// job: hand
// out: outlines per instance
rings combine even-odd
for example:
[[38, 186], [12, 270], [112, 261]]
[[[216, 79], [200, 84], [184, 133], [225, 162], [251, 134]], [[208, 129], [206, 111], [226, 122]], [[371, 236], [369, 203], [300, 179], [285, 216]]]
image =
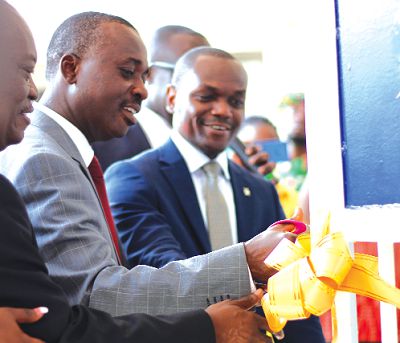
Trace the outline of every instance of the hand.
[[[284, 237], [294, 242], [298, 236], [290, 232], [294, 229], [294, 225], [290, 224], [280, 224], [269, 228], [248, 241], [244, 243], [245, 251], [248, 265], [250, 269], [253, 279], [265, 283], [269, 277], [276, 273], [276, 270], [267, 267], [264, 263], [265, 258], [266, 258]], [[291, 219], [302, 221], [303, 217], [303, 212], [299, 207]]]
[[270, 162], [268, 153], [262, 151], [260, 147], [256, 145], [252, 144], [250, 144], [246, 147], [245, 152], [248, 157], [249, 157], [248, 162], [252, 165], [256, 166], [258, 171], [261, 175], [266, 175], [272, 172], [276, 165], [276, 163], [274, 162]]
[[254, 312], [248, 311], [258, 303], [263, 295], [263, 291], [259, 289], [256, 292], [237, 300], [226, 300], [209, 306], [206, 310], [213, 323], [216, 337], [216, 343], [252, 343], [271, 342], [271, 340], [263, 333], [259, 330], [269, 330], [265, 318]]
[[42, 318], [45, 313], [47, 313], [47, 308], [24, 309], [22, 308], [12, 308], [2, 307], [0, 310], [0, 343], [44, 343], [42, 340], [33, 338], [25, 334], [21, 329], [18, 324], [21, 323], [32, 323], [37, 321]]

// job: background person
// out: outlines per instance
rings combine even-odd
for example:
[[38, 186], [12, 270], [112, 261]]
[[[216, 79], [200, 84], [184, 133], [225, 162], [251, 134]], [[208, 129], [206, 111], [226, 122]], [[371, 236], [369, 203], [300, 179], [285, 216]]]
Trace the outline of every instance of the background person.
[[[286, 217], [290, 217], [294, 215], [296, 208], [300, 206], [303, 210], [304, 216], [308, 219], [308, 201], [306, 208], [302, 207], [306, 204], [299, 204], [299, 195], [294, 185], [291, 184], [291, 178], [288, 183], [280, 171], [287, 166], [288, 162], [279, 163], [279, 161], [273, 171], [265, 176], [266, 179], [271, 181], [275, 186], [277, 190], [280, 202], [284, 211]], [[267, 118], [259, 116], [250, 116], [245, 118], [238, 132], [237, 136], [245, 145], [254, 144], [261, 141], [275, 141], [279, 140], [277, 130], [273, 123]], [[233, 155], [233, 160], [241, 166], [241, 162], [237, 155]]]

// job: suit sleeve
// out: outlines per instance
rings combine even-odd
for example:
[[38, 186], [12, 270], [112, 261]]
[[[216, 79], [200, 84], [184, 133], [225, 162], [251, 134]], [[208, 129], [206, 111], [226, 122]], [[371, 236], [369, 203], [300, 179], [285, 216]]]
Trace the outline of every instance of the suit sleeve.
[[[243, 244], [240, 244], [208, 254], [170, 263], [159, 269], [141, 265], [129, 270], [117, 264], [103, 213], [93, 187], [78, 163], [67, 156], [62, 156], [61, 153], [35, 152], [26, 153], [27, 146], [21, 146], [22, 142], [18, 147], [17, 152], [10, 152], [8, 164], [2, 158], [2, 170], [10, 175], [25, 203], [36, 235], [41, 254], [54, 281], [63, 288], [71, 304], [82, 303], [107, 312], [114, 316], [135, 313], [144, 313], [153, 315], [173, 313], [206, 308], [208, 299], [224, 297], [236, 298], [250, 293], [250, 284]], [[23, 153], [28, 157], [19, 159], [12, 157]]]
[[109, 168], [105, 175], [106, 184], [111, 208], [120, 239], [130, 267], [141, 264], [149, 265], [157, 267], [161, 267], [169, 262], [184, 259], [187, 257], [183, 251], [181, 246], [173, 234], [169, 223], [164, 214], [160, 211], [159, 196], [157, 190], [157, 184], [148, 181], [145, 175], [136, 168], [133, 164], [128, 161], [123, 161], [115, 164]]
[[50, 279], [45, 266], [39, 254], [28, 217], [22, 202], [12, 186], [4, 177], [0, 175], [0, 233], [2, 238], [0, 244], [0, 306], [32, 308], [39, 306], [48, 306], [49, 312], [40, 321], [34, 324], [24, 324], [23, 329], [29, 334], [49, 342], [77, 343], [90, 342], [108, 342], [113, 341], [122, 343], [138, 341], [143, 342], [214, 342], [215, 338], [211, 320], [205, 312], [201, 310], [167, 316], [152, 317], [144, 314], [134, 314], [114, 319], [108, 314], [79, 305], [70, 307], [62, 290]]

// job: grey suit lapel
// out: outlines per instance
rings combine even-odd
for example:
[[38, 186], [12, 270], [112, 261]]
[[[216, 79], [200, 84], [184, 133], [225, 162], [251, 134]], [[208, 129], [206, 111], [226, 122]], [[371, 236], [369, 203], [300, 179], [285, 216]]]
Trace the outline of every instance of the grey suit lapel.
[[189, 229], [191, 229], [198, 240], [202, 248], [204, 253], [212, 251], [206, 228], [203, 220], [195, 190], [188, 168], [181, 155], [172, 141], [170, 139], [165, 145], [160, 148], [160, 160], [161, 170], [169, 182], [178, 200], [182, 208], [183, 212], [191, 226]]
[[34, 111], [32, 117], [32, 125], [38, 128], [43, 131], [43, 134], [47, 135], [59, 145], [79, 166], [83, 173], [90, 182], [95, 193], [100, 203], [101, 203], [94, 183], [86, 166], [80, 153], [75, 144], [68, 135], [62, 127], [51, 118], [45, 114], [39, 111]]
[[42, 134], [49, 136], [54, 141], [73, 159], [85, 167], [85, 164], [80, 153], [75, 144], [61, 126], [57, 123], [51, 118], [45, 114], [39, 111], [33, 111], [31, 118], [31, 125], [36, 127], [44, 133]]
[[[31, 125], [42, 131], [42, 135], [46, 135], [65, 151], [65, 153], [71, 157], [78, 165], [80, 169], [90, 183], [99, 203], [101, 210], [103, 214], [104, 220], [111, 243], [113, 247], [112, 238], [108, 229], [108, 224], [106, 220], [106, 216], [102, 207], [100, 198], [97, 191], [96, 187], [92, 178], [79, 151], [74, 143], [69, 136], [61, 126], [51, 118], [45, 114], [39, 111], [34, 111], [31, 117]], [[119, 257], [114, 247], [115, 256], [119, 261]], [[121, 263], [125, 264], [125, 260]]]

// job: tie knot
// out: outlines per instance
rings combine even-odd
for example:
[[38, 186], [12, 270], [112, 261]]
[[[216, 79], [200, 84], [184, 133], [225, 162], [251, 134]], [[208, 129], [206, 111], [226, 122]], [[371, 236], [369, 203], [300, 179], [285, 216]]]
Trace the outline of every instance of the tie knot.
[[221, 169], [220, 165], [216, 162], [214, 161], [210, 161], [212, 162], [209, 162], [203, 166], [203, 169], [207, 175], [207, 176], [215, 178], [217, 178], [219, 174]]
[[90, 173], [93, 179], [96, 178], [103, 178], [103, 172], [99, 162], [96, 156], [94, 156], [91, 162], [88, 167]]

